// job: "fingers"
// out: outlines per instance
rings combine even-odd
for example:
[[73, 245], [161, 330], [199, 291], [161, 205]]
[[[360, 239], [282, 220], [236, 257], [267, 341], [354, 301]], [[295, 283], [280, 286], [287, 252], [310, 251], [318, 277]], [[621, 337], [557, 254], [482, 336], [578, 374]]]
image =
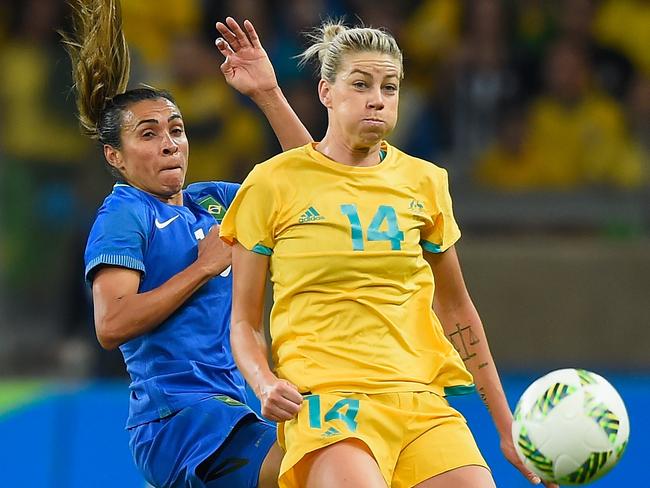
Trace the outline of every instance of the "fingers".
[[259, 37], [253, 25], [249, 20], [244, 20], [244, 28], [245, 28], [251, 43], [254, 48], [261, 49], [262, 47]]
[[282, 422], [290, 420], [296, 416], [296, 413], [293, 413], [289, 408], [288, 410], [279, 405], [273, 404], [267, 404], [262, 406], [261, 413], [264, 417], [270, 420], [277, 422]]
[[[258, 36], [251, 22], [247, 20], [244, 21], [245, 33], [235, 19], [231, 17], [227, 17], [225, 23], [219, 22], [216, 23], [216, 28], [230, 47], [232, 52], [248, 47], [261, 48], [261, 44]], [[217, 47], [221, 50], [218, 44]]]
[[216, 22], [216, 28], [233, 50], [236, 50], [240, 48], [240, 44], [236, 36], [225, 24], [221, 22]]
[[539, 476], [531, 471], [517, 458], [517, 461], [514, 463], [516, 468], [528, 479], [530, 483], [537, 485], [543, 483]]
[[285, 421], [294, 418], [300, 410], [303, 399], [295, 386], [288, 382], [283, 380], [279, 380], [264, 390], [261, 395], [262, 415], [271, 420], [278, 421]]
[[529, 481], [531, 483], [535, 485], [538, 485], [542, 483], [542, 481], [540, 477], [526, 468], [522, 463], [521, 465], [517, 466], [519, 469]]
[[291, 383], [285, 380], [281, 380], [282, 386], [281, 390], [285, 398], [296, 404], [300, 405], [303, 401], [303, 397], [295, 386]]
[[[511, 463], [527, 478], [530, 483], [537, 485], [541, 484], [542, 482], [541, 478], [536, 474], [528, 469], [515, 453], [511, 457], [507, 455], [506, 456]], [[513, 450], [514, 453], [514, 447]]]
[[541, 479], [536, 475], [532, 474], [527, 476], [530, 482], [535, 485], [538, 485], [542, 483]]
[[512, 438], [508, 437], [507, 439], [502, 439], [501, 446], [503, 453], [510, 463], [524, 475], [531, 484], [537, 485], [542, 484], [548, 488], [560, 488], [557, 484], [547, 482], [543, 482], [539, 476], [533, 472], [525, 465], [517, 454]]
[[[234, 18], [230, 17], [227, 17], [226, 20], [227, 25], [237, 38], [238, 43], [241, 48], [250, 47], [251, 43], [245, 33], [241, 28]], [[231, 44], [235, 50], [237, 48], [231, 43]]]

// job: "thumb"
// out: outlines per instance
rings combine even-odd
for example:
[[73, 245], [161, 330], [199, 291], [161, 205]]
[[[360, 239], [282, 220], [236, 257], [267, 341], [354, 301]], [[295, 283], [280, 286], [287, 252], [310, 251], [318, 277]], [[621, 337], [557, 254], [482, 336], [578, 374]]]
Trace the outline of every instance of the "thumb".
[[217, 48], [226, 59], [226, 63], [227, 61], [229, 56], [233, 55], [235, 54], [231, 47], [230, 46], [225, 39], [221, 38], [217, 38], [215, 41], [215, 44]]
[[220, 66], [221, 71], [226, 78], [231, 78], [233, 75], [233, 70], [231, 61], [231, 57], [234, 53], [228, 44], [224, 39], [220, 38], [215, 41], [215, 44], [218, 49], [225, 58], [224, 62]]

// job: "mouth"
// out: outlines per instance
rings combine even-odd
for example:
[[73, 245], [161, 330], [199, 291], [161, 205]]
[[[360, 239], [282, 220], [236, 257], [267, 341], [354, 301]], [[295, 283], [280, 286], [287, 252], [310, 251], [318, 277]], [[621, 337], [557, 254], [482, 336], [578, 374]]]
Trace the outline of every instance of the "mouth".
[[176, 166], [171, 166], [160, 169], [160, 173], [165, 174], [173, 173], [178, 172], [182, 172], [182, 166], [180, 165], [174, 165]]
[[365, 118], [361, 120], [363, 121], [362, 122], [369, 125], [377, 125], [377, 126], [381, 125], [385, 125], [385, 121], [381, 119], [375, 118]]

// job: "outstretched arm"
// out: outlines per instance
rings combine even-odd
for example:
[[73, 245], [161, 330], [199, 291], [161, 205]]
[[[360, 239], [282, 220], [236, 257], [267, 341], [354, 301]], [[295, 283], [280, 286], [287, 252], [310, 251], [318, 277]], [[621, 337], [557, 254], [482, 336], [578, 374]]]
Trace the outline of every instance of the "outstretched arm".
[[[451, 247], [443, 253], [425, 253], [425, 258], [431, 266], [436, 282], [434, 304], [434, 310], [441, 322], [446, 335], [460, 354], [467, 368], [472, 374], [480, 396], [490, 412], [500, 437], [501, 448], [506, 458], [525, 475], [528, 480], [535, 484], [541, 483], [539, 477], [526, 468], [517, 456], [511, 434], [512, 416], [488, 343], [483, 325], [466, 287], [455, 248]], [[555, 484], [546, 484], [550, 488], [559, 488]], [[474, 340], [468, 340], [471, 334]]]
[[266, 52], [263, 48], [256, 32], [251, 22], [246, 19], [243, 24], [246, 33], [232, 17], [227, 17], [225, 23], [217, 22], [216, 27], [222, 37], [216, 39], [216, 46], [224, 56], [226, 61], [220, 66], [226, 80], [230, 85], [241, 93], [250, 97], [264, 113], [284, 151], [313, 141], [311, 136], [289, 104], [279, 87], [273, 67]]

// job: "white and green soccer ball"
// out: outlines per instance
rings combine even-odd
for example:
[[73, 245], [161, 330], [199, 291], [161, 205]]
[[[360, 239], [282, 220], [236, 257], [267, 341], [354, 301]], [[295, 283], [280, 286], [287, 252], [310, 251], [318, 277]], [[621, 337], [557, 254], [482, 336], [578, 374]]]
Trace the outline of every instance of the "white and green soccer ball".
[[630, 430], [629, 421], [625, 406], [619, 394], [609, 382], [597, 374], [581, 369], [562, 369], [549, 373], [533, 382], [522, 395], [515, 409], [512, 436], [519, 456], [526, 466], [544, 480], [565, 485], [580, 485], [592, 482], [611, 470], [621, 457], [627, 444]]

